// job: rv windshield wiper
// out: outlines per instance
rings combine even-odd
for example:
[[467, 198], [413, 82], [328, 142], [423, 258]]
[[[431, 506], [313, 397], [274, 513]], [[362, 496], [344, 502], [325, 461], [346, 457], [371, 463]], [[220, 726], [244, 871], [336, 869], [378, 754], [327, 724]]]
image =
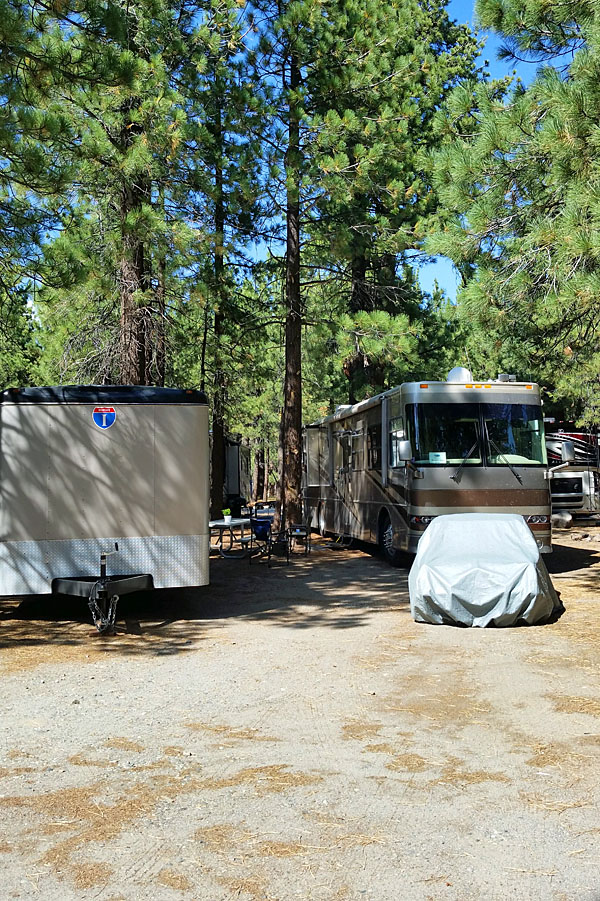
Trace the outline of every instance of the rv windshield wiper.
[[520, 484], [523, 484], [523, 481], [517, 470], [514, 467], [502, 452], [491, 438], [486, 425], [485, 430], [487, 439], [490, 445], [499, 457], [503, 459], [506, 464], [514, 475]]
[[478, 444], [478, 439], [466, 453], [463, 457], [462, 461], [454, 474], [449, 477], [453, 480], [459, 485], [461, 477], [462, 470], [464, 467], [468, 458], [471, 456], [472, 452], [476, 449]]

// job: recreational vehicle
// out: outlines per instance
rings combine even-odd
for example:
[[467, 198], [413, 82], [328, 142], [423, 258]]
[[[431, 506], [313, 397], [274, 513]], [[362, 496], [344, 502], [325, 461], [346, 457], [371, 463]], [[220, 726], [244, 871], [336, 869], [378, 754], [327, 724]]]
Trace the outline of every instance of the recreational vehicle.
[[597, 432], [581, 430], [573, 423], [549, 418], [545, 420], [547, 453], [549, 463], [559, 462], [562, 458], [562, 450], [567, 442], [571, 442], [574, 450], [574, 461], [567, 471], [561, 472], [551, 482], [551, 495], [552, 509], [553, 513], [566, 512], [574, 515], [587, 516], [600, 512], [600, 450]]
[[501, 375], [495, 380], [475, 382], [468, 371], [457, 366], [446, 382], [426, 381], [406, 383], [355, 405], [339, 407], [335, 413], [305, 427], [305, 507], [310, 525], [320, 531], [378, 544], [389, 562], [399, 561], [402, 552], [416, 553], [418, 540], [433, 518], [441, 514], [476, 512], [520, 513], [525, 519], [543, 553], [551, 551], [550, 496], [543, 418], [539, 388], [534, 383], [517, 383], [513, 376]]
[[225, 467], [224, 504], [232, 509], [237, 508], [237, 513], [234, 515], [239, 515], [239, 508], [251, 500], [252, 492], [251, 459], [251, 448], [231, 439], [225, 439]]
[[[164, 388], [127, 386], [14, 387], [0, 393], [0, 595], [60, 593], [88, 596], [96, 624], [106, 616], [107, 598], [139, 589], [206, 585], [209, 578], [209, 510], [208, 407], [202, 392]], [[107, 567], [120, 576], [107, 576]]]

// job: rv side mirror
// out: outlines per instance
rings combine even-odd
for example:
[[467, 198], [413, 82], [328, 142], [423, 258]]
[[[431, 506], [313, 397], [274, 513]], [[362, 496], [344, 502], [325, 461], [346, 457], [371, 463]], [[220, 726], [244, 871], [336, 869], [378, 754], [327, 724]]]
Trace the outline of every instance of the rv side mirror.
[[412, 460], [413, 454], [411, 443], [409, 440], [400, 440], [397, 444], [397, 450], [398, 458], [402, 461], [406, 462]]
[[575, 450], [574, 443], [569, 440], [565, 440], [561, 445], [561, 459], [563, 463], [571, 463], [575, 461]]

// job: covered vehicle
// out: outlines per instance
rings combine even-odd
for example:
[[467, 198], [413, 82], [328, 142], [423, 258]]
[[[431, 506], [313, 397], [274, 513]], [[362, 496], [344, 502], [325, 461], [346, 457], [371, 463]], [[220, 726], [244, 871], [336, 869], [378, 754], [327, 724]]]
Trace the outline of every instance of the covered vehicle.
[[413, 618], [418, 622], [472, 626], [510, 626], [520, 623], [532, 625], [547, 620], [561, 606], [534, 538], [522, 516], [515, 514], [473, 513], [438, 516], [431, 524], [420, 540], [416, 557], [409, 576], [410, 605]]

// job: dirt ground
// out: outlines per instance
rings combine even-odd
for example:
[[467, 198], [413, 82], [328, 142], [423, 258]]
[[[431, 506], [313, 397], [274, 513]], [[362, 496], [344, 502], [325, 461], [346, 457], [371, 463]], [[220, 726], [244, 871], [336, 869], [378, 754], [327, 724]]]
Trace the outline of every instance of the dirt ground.
[[309, 557], [295, 556], [290, 566], [212, 559], [210, 587], [182, 592], [160, 592], [120, 602], [117, 636], [102, 638], [91, 626], [85, 601], [0, 600], [0, 652], [2, 731], [0, 754], [0, 851], [3, 899], [135, 901], [140, 898], [221, 901], [286, 901], [297, 898], [324, 901], [408, 901], [424, 899], [600, 899], [600, 526], [585, 524], [558, 534], [549, 569], [567, 610], [553, 624], [526, 628], [478, 630], [414, 624], [409, 614], [406, 570], [395, 570], [362, 550], [344, 551], [318, 541]]

